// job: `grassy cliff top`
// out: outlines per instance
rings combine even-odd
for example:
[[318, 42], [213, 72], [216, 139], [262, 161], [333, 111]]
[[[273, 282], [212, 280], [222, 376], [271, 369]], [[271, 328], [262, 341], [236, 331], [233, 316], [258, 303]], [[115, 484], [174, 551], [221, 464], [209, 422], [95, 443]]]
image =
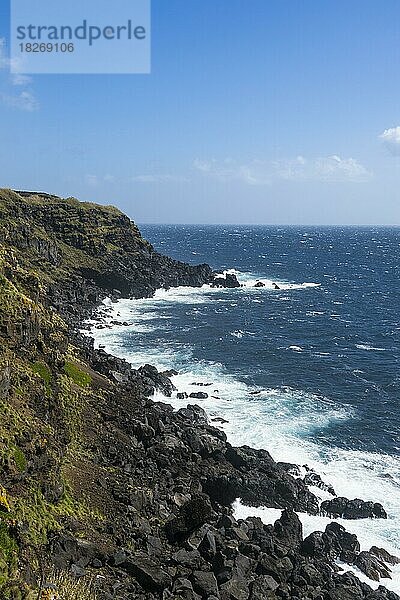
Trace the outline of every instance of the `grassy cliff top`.
[[27, 191], [19, 191], [6, 188], [0, 188], [0, 201], [8, 202], [24, 202], [27, 204], [33, 204], [38, 206], [63, 205], [67, 204], [68, 205], [79, 210], [94, 210], [106, 213], [122, 215], [123, 213], [116, 207], [112, 205], [102, 205], [91, 202], [87, 202], [81, 201], [73, 197], [63, 198], [43, 192]]
[[81, 202], [73, 197], [64, 199], [43, 193], [17, 192], [7, 189], [0, 189], [0, 227], [26, 227], [40, 235], [61, 242], [68, 243], [78, 248], [86, 244], [90, 248], [89, 240], [93, 240], [93, 251], [96, 239], [106, 242], [113, 240], [115, 248], [128, 252], [134, 250], [137, 244], [141, 247], [149, 245], [141, 238], [139, 230], [133, 222], [116, 207], [99, 205], [87, 202]]
[[42, 193], [18, 192], [7, 189], [0, 189], [0, 245], [11, 247], [18, 255], [18, 259], [25, 268], [34, 270], [44, 281], [68, 281], [72, 273], [76, 272], [81, 274], [83, 269], [98, 273], [106, 273], [119, 270], [115, 263], [123, 257], [123, 261], [133, 261], [144, 258], [153, 252], [151, 245], [143, 239], [136, 225], [118, 209], [112, 206], [103, 206], [86, 202], [81, 202], [74, 198], [61, 198]]

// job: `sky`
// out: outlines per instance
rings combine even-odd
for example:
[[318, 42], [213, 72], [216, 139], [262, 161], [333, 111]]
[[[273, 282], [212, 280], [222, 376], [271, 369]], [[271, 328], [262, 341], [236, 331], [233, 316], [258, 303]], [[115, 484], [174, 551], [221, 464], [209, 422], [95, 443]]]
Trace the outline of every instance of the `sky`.
[[43, 191], [119, 207], [138, 223], [353, 224], [400, 225], [400, 2], [396, 0], [174, 0], [152, 0], [152, 72], [148, 75], [50, 75], [16, 76], [9, 73], [9, 0], [0, 0], [0, 187]]

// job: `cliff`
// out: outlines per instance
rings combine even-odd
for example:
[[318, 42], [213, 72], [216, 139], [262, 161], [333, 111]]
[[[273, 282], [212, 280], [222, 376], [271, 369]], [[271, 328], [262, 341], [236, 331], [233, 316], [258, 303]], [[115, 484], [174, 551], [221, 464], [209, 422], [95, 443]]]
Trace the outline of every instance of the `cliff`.
[[[381, 587], [376, 593], [351, 574], [337, 573], [336, 558], [357, 566], [377, 579], [389, 573], [388, 562], [396, 560], [378, 549], [362, 553], [356, 538], [334, 523], [303, 541], [302, 530], [295, 509], [315, 514], [321, 509], [302, 477], [294, 475], [296, 466], [276, 463], [266, 451], [231, 447], [222, 431], [210, 426], [202, 409], [194, 405], [175, 413], [167, 403], [154, 403], [150, 398], [156, 387], [168, 395], [174, 392], [169, 377], [148, 365], [136, 371], [125, 362], [93, 349], [89, 341], [78, 334], [78, 327], [105, 296], [150, 297], [157, 288], [181, 285], [199, 286], [214, 279], [208, 265], [193, 267], [160, 255], [141, 236], [137, 227], [117, 209], [47, 195], [0, 189], [0, 597], [6, 599], [38, 598], [103, 599], [247, 600], [288, 598], [345, 600], [398, 598]], [[272, 526], [264, 526], [258, 518], [237, 522], [232, 515], [231, 503], [237, 496], [250, 505], [264, 505], [283, 509], [282, 517]], [[363, 516], [386, 516], [382, 507], [360, 502], [355, 509], [346, 499], [340, 499], [341, 511], [364, 511]]]

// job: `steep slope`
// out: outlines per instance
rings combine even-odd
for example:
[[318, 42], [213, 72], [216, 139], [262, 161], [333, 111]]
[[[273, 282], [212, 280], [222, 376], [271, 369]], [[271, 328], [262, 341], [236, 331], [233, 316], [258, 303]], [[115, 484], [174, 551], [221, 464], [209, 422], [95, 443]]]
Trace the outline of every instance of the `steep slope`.
[[81, 419], [90, 400], [98, 401], [98, 389], [108, 389], [112, 386], [104, 377], [89, 374], [90, 368], [79, 363], [78, 352], [71, 344], [73, 326], [106, 295], [150, 296], [157, 287], [181, 284], [201, 285], [211, 277], [209, 267], [193, 268], [158, 255], [141, 236], [136, 226], [118, 210], [44, 195], [18, 194], [10, 190], [0, 190], [0, 197], [0, 464], [0, 585], [7, 580], [10, 591], [3, 597], [18, 598], [19, 582], [15, 590], [10, 581], [16, 576], [30, 581], [30, 573], [17, 573], [17, 554], [23, 549], [20, 563], [39, 568], [38, 557], [49, 533], [60, 529], [60, 521], [81, 515], [89, 522], [93, 510], [71, 499], [67, 474], [71, 458], [79, 444]]

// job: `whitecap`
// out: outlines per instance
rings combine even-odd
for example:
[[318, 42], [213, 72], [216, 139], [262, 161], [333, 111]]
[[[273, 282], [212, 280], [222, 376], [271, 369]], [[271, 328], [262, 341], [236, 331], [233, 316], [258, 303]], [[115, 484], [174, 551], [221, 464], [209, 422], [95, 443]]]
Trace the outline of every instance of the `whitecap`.
[[[348, 531], [357, 535], [360, 545], [361, 550], [369, 550], [373, 545], [380, 546], [382, 542], [381, 538], [374, 527], [378, 520], [367, 519], [359, 520], [354, 520], [336, 519], [335, 521], [342, 525]], [[233, 504], [235, 519], [245, 519], [252, 516], [259, 517], [266, 524], [273, 524], [281, 515], [281, 509], [262, 507], [253, 507], [245, 506], [239, 498]], [[362, 581], [370, 585], [373, 589], [377, 589], [380, 584], [397, 593], [400, 593], [400, 565], [390, 566], [392, 573], [392, 579], [385, 578], [378, 582], [371, 580], [357, 568], [338, 561], [338, 564], [343, 571], [351, 571]], [[324, 531], [326, 526], [333, 520], [327, 517], [309, 515], [305, 513], [297, 513], [303, 528], [303, 537], [306, 537], [315, 531]], [[386, 543], [385, 549], [395, 555], [399, 555], [399, 547]]]
[[375, 347], [368, 344], [356, 344], [356, 347], [359, 349], [367, 351], [385, 351], [385, 348]]
[[[175, 368], [180, 374], [172, 379], [179, 392], [199, 391], [193, 382], [212, 382], [207, 400], [199, 401], [209, 415], [218, 415], [229, 422], [219, 425], [226, 433], [230, 442], [237, 446], [246, 444], [254, 447], [267, 449], [275, 459], [298, 464], [307, 464], [333, 485], [338, 495], [381, 502], [388, 513], [389, 519], [364, 520], [345, 524], [347, 528], [356, 527], [358, 536], [372, 544], [386, 548], [395, 554], [400, 552], [398, 533], [400, 529], [400, 461], [398, 457], [322, 446], [315, 438], [325, 427], [354, 418], [352, 407], [335, 403], [329, 399], [289, 388], [255, 389], [231, 375], [219, 363], [207, 361], [194, 361], [191, 345], [161, 341], [153, 348], [131, 345], [127, 346], [125, 333], [128, 329], [112, 327], [112, 329], [92, 330], [97, 345], [102, 344], [108, 352], [126, 359], [136, 367], [149, 362], [161, 370]], [[139, 300], [122, 300], [116, 303], [105, 302], [104, 308], [111, 309], [104, 318], [112, 320], [119, 311], [119, 320], [125, 320], [133, 327], [164, 327], [175, 304], [187, 304], [192, 310], [198, 310], [202, 304], [213, 302], [216, 294], [225, 294], [228, 302], [232, 300], [232, 293], [240, 293], [240, 290], [212, 290], [208, 285], [201, 288], [179, 288], [157, 291], [154, 298]], [[187, 405], [188, 400], [168, 399], [156, 393], [155, 399], [169, 402], [177, 409]], [[302, 347], [293, 345], [290, 349], [296, 352], [304, 351]], [[315, 520], [309, 525], [314, 529], [319, 526]], [[234, 330], [244, 335], [246, 330]], [[257, 288], [258, 293], [266, 288]], [[247, 282], [252, 281], [249, 273]], [[367, 345], [369, 350], [375, 347]]]

